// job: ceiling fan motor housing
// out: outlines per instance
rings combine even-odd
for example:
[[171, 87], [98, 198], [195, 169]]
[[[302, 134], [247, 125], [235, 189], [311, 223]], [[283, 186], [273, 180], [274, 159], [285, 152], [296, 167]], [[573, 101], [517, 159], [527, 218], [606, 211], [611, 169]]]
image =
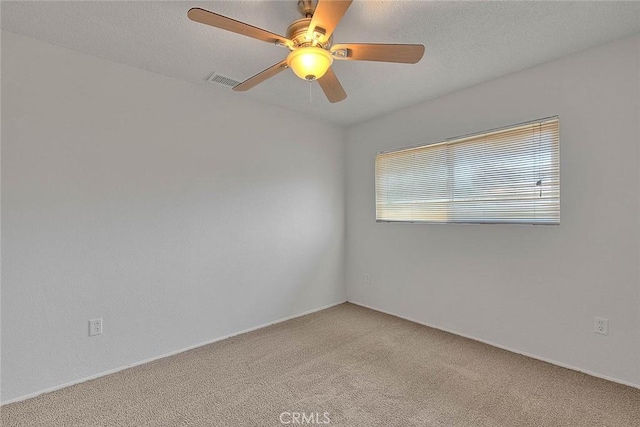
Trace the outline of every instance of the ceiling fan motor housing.
[[287, 29], [286, 35], [293, 43], [294, 47], [316, 46], [325, 49], [330, 48], [333, 39], [332, 35], [328, 40], [324, 41], [324, 33], [322, 29], [318, 28], [314, 31], [314, 37], [310, 39], [308, 36], [308, 29], [311, 22], [311, 18], [303, 18], [293, 22]]

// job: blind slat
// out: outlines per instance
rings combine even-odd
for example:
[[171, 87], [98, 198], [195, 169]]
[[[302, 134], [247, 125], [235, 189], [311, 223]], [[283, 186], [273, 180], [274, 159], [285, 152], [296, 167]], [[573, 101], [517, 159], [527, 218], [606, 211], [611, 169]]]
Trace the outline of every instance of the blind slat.
[[380, 221], [425, 222], [442, 222], [559, 224], [560, 217], [559, 130], [559, 118], [555, 118], [538, 121], [427, 145], [378, 154], [376, 158], [376, 219]]

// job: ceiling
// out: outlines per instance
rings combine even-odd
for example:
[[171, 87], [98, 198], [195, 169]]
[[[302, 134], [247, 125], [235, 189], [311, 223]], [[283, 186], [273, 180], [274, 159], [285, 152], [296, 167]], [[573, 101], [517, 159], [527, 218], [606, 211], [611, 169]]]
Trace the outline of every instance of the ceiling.
[[[381, 43], [420, 43], [426, 46], [425, 57], [416, 65], [347, 61], [334, 61], [334, 70], [348, 95], [346, 100], [336, 104], [329, 104], [317, 83], [308, 84], [287, 70], [247, 92], [233, 95], [309, 114], [346, 126], [584, 49], [640, 32], [640, 2], [483, 1], [479, 2], [437, 1], [355, 0], [334, 33], [334, 43], [364, 42]], [[231, 90], [205, 81], [214, 72], [241, 81], [285, 58], [288, 51], [283, 48], [190, 21], [185, 14], [194, 5], [284, 35], [289, 23], [299, 18], [295, 0], [267, 1], [237, 1], [42, 1], [1, 1], [1, 24], [3, 29], [139, 68], [201, 85], [203, 90], [226, 91]]]

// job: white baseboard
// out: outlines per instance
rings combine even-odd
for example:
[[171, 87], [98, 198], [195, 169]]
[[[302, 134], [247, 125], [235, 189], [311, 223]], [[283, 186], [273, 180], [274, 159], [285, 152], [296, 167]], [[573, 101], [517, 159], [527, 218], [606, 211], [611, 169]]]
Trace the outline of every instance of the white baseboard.
[[26, 400], [43, 394], [48, 393], [98, 378], [115, 373], [137, 366], [142, 365], [160, 359], [168, 357], [200, 347], [246, 333], [289, 320], [333, 307], [348, 302], [344, 300], [313, 309], [297, 314], [289, 316], [253, 327], [234, 333], [220, 337], [167, 353], [154, 357], [113, 369], [79, 379], [15, 398], [4, 401], [0, 403], [1, 406]]
[[415, 323], [435, 329], [449, 333], [496, 347], [510, 352], [518, 354], [554, 365], [586, 374], [595, 377], [635, 388], [640, 389], [640, 385], [594, 372], [567, 364], [529, 353], [506, 346], [482, 339], [477, 338], [469, 335], [430, 324], [390, 312], [358, 302], [349, 299], [348, 302], [356, 305], [376, 311], [396, 317]]

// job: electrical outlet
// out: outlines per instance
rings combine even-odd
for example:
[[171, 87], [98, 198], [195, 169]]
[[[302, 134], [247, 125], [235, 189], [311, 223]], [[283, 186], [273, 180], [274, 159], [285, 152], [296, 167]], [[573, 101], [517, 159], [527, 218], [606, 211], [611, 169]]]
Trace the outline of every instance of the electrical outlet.
[[102, 320], [101, 318], [99, 319], [94, 319], [89, 321], [89, 336], [93, 336], [102, 334]]
[[370, 285], [371, 283], [371, 277], [370, 273], [365, 273], [365, 283], [366, 285]]
[[594, 332], [599, 334], [608, 335], [608, 319], [598, 317], [594, 317]]

